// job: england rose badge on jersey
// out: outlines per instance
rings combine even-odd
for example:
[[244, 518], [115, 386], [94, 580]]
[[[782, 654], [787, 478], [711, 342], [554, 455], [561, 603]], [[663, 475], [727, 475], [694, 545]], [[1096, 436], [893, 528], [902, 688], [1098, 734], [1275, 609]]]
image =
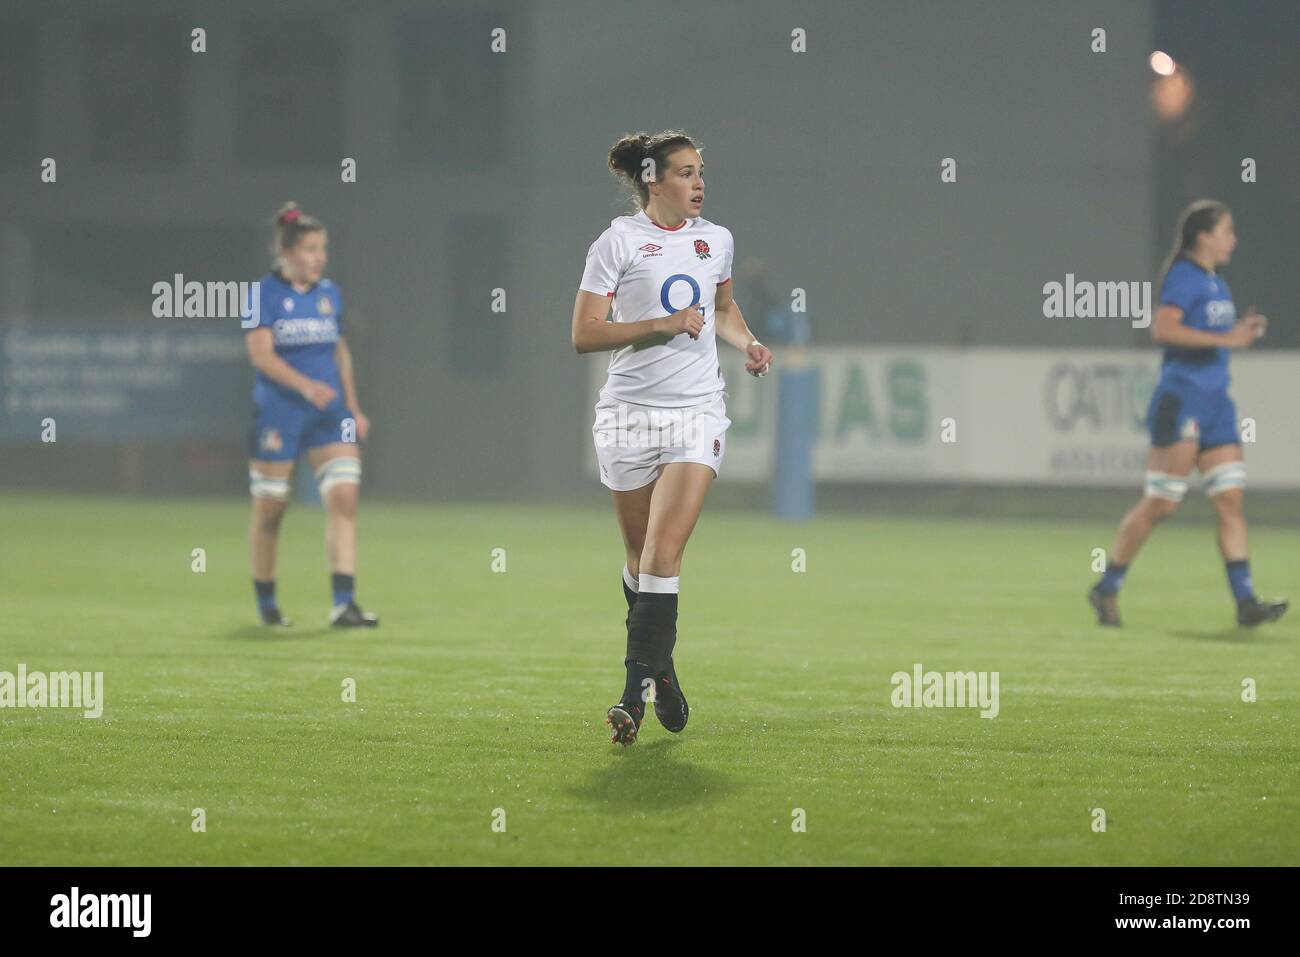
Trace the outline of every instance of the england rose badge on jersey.
[[329, 297], [322, 295], [318, 301], [318, 311], [321, 316], [329, 316], [332, 312], [332, 303]]
[[694, 243], [694, 249], [699, 259], [704, 260], [710, 258], [710, 247], [706, 241], [697, 239]]

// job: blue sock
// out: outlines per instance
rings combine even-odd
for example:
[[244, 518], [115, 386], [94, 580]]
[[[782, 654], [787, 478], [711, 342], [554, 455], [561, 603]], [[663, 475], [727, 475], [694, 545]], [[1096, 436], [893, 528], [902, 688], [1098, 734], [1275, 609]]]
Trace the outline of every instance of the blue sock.
[[333, 600], [334, 605], [347, 604], [354, 600], [355, 580], [353, 575], [333, 573], [331, 577]]
[[1239, 560], [1237, 561], [1229, 561], [1225, 564], [1228, 580], [1235, 599], [1239, 602], [1254, 597], [1253, 587], [1248, 560]]
[[277, 604], [275, 596], [275, 580], [263, 581], [254, 580], [254, 585], [259, 609], [263, 611], [277, 608]]
[[1118, 592], [1122, 584], [1129, 565], [1109, 564], [1106, 569], [1098, 585], [1099, 591], [1104, 594], [1114, 594]]

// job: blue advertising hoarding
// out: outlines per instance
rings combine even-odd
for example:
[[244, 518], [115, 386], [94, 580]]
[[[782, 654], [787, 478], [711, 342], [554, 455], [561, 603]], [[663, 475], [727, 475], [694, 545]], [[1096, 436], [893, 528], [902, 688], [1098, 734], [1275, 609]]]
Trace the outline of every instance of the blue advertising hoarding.
[[0, 442], [39, 442], [45, 420], [54, 419], [58, 440], [96, 443], [244, 438], [250, 423], [252, 373], [238, 320], [155, 320], [131, 322], [24, 324], [0, 327]]

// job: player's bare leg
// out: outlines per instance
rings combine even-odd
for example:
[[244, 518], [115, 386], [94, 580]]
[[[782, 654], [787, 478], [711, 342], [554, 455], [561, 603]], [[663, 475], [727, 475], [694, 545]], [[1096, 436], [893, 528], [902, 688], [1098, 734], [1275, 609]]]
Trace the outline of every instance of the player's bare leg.
[[[1248, 556], [1247, 530], [1244, 513], [1244, 489], [1240, 487], [1230, 487], [1208, 497], [1215, 508], [1217, 521], [1216, 535], [1220, 551], [1225, 562], [1246, 560]], [[1226, 445], [1204, 451], [1197, 459], [1197, 468], [1204, 477], [1220, 466], [1229, 463], [1242, 461], [1240, 446]]]
[[355, 443], [334, 443], [310, 449], [308, 455], [320, 488], [322, 503], [326, 512], [325, 547], [331, 574], [333, 597], [329, 623], [337, 627], [372, 627], [378, 624], [377, 617], [363, 612], [355, 601], [355, 583], [357, 548], [357, 517], [360, 483], [360, 453]]
[[1216, 533], [1219, 547], [1237, 607], [1237, 622], [1242, 625], [1251, 626], [1280, 618], [1288, 608], [1287, 600], [1262, 601], [1254, 594], [1249, 567], [1247, 529], [1244, 513], [1244, 489], [1245, 475], [1240, 446], [1224, 445], [1202, 451], [1197, 463], [1198, 468], [1206, 479], [1207, 493], [1215, 509], [1217, 522]]
[[[1109, 556], [1108, 565], [1118, 564], [1127, 565], [1134, 559], [1154, 527], [1174, 512], [1181, 501], [1181, 497], [1174, 498], [1151, 494], [1150, 490], [1124, 517], [1115, 536]], [[1149, 450], [1147, 462], [1147, 472], [1186, 482], [1196, 457], [1197, 445], [1194, 440]]]
[[662, 577], [679, 576], [685, 546], [698, 520], [706, 496], [715, 476], [710, 466], [694, 462], [676, 462], [663, 467], [652, 498], [647, 530], [640, 561], [640, 572]]
[[262, 621], [268, 625], [287, 626], [293, 623], [281, 614], [275, 596], [275, 579], [279, 529], [288, 506], [289, 482], [293, 473], [294, 463], [257, 460], [250, 460], [249, 468], [252, 503], [250, 530], [250, 558], [255, 590]]
[[1119, 626], [1118, 592], [1128, 568], [1155, 526], [1175, 511], [1186, 493], [1190, 471], [1196, 459], [1198, 444], [1194, 439], [1151, 449], [1148, 455], [1146, 493], [1122, 518], [1107, 558], [1107, 568], [1102, 578], [1090, 591], [1088, 597], [1100, 625]]
[[651, 497], [657, 482], [653, 481], [642, 488], [628, 491], [611, 491], [614, 508], [620, 531], [625, 547], [625, 562], [624, 593], [627, 600], [629, 620], [636, 596], [636, 582], [640, 572], [640, 560], [649, 521]]
[[350, 482], [333, 485], [321, 496], [326, 515], [325, 544], [327, 558], [331, 572], [352, 575], [356, 574], [357, 536], [357, 515], [359, 500], [359, 486]]

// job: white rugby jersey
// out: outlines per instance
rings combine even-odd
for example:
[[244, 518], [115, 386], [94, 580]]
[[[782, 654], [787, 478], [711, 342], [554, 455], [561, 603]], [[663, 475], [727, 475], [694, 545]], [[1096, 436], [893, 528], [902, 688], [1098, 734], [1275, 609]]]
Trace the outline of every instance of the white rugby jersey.
[[683, 332], [663, 345], [632, 344], [612, 352], [605, 389], [608, 393], [627, 402], [668, 408], [695, 405], [708, 401], [725, 387], [716, 350], [714, 300], [718, 287], [730, 281], [734, 252], [730, 230], [701, 218], [687, 219], [673, 230], [656, 225], [644, 211], [614, 219], [589, 249], [580, 289], [612, 297], [611, 321], [632, 322], [669, 315], [697, 303], [706, 323], [696, 341]]

